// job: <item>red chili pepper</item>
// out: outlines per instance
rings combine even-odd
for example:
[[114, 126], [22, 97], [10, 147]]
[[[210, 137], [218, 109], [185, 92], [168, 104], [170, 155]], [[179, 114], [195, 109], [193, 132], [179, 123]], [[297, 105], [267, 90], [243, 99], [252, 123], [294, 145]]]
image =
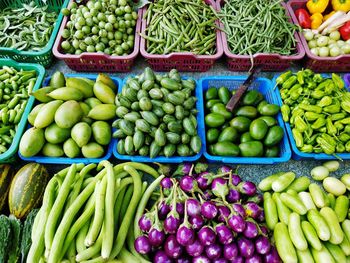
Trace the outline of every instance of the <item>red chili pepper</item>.
[[311, 21], [310, 16], [307, 10], [302, 8], [295, 10], [295, 14], [298, 20], [299, 24], [302, 28], [309, 29], [311, 28]]
[[346, 22], [342, 27], [340, 27], [339, 31], [343, 40], [345, 41], [349, 39], [350, 39], [350, 21]]

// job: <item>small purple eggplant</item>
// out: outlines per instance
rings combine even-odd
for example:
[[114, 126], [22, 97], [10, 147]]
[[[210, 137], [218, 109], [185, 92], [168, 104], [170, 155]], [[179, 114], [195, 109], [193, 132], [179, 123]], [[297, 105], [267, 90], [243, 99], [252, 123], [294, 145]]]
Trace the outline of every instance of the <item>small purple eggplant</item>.
[[238, 248], [240, 252], [240, 255], [246, 258], [252, 257], [255, 251], [254, 243], [250, 240], [244, 237], [241, 237], [237, 242]]
[[175, 234], [180, 225], [180, 221], [179, 216], [177, 213], [178, 212], [170, 212], [164, 221], [164, 229], [166, 233], [171, 234]]
[[251, 202], [247, 202], [244, 206], [245, 210], [247, 216], [252, 218], [256, 220], [258, 220], [259, 217], [262, 212], [263, 211], [261, 207], [255, 203]]
[[271, 246], [269, 239], [265, 236], [261, 235], [255, 241], [255, 248], [257, 253], [263, 255], [264, 255], [270, 252]]
[[230, 263], [243, 263], [244, 262], [244, 258], [241, 256], [237, 256], [237, 257], [230, 261]]
[[265, 263], [280, 263], [283, 261], [280, 258], [278, 253], [275, 247], [271, 247], [270, 251], [266, 254], [263, 257]]
[[210, 245], [215, 243], [216, 237], [216, 235], [214, 231], [211, 227], [207, 226], [205, 226], [201, 228], [198, 233], [198, 238], [201, 243], [206, 246]]
[[256, 194], [257, 190], [256, 186], [253, 182], [247, 181], [243, 182], [241, 182], [237, 185], [238, 189], [241, 193], [246, 195], [248, 196], [252, 196]]
[[210, 259], [211, 259], [211, 260], [220, 258], [222, 250], [221, 246], [217, 244], [215, 244], [215, 243], [205, 247], [206, 256]]
[[238, 255], [238, 248], [236, 244], [234, 243], [230, 243], [232, 244], [228, 244], [224, 246], [223, 251], [223, 252], [225, 259], [230, 260], [234, 260]]
[[243, 206], [239, 203], [234, 203], [232, 206], [232, 208], [236, 213], [240, 215], [244, 218], [246, 217], [246, 211]]
[[224, 258], [217, 258], [219, 259], [215, 259], [211, 262], [216, 263], [229, 263], [227, 262], [229, 261]]
[[187, 210], [187, 214], [190, 216], [192, 216], [199, 215], [201, 212], [201, 206], [200, 202], [196, 199], [192, 198], [190, 198], [186, 201], [185, 205]]
[[135, 240], [134, 245], [135, 249], [138, 253], [143, 254], [148, 254], [151, 250], [151, 245], [149, 240], [148, 237], [144, 236], [140, 236]]
[[180, 176], [189, 175], [189, 172], [190, 174], [192, 168], [192, 164], [188, 163], [183, 163], [185, 164], [180, 164], [177, 168], [173, 174], [173, 176]]
[[160, 185], [164, 191], [164, 189], [170, 189], [168, 190], [172, 189], [173, 185], [173, 181], [170, 178], [166, 177], [162, 179], [160, 183]]
[[186, 246], [193, 243], [195, 238], [195, 234], [193, 230], [184, 222], [178, 229], [176, 233], [176, 238], [179, 244], [183, 246]]
[[153, 257], [153, 262], [156, 263], [172, 263], [172, 261], [164, 251], [158, 250], [155, 254], [154, 259]]
[[176, 210], [179, 215], [183, 215], [184, 213], [184, 204], [180, 202], [176, 203]]
[[245, 263], [263, 263], [262, 258], [257, 254], [255, 254], [251, 257], [246, 259]]
[[226, 221], [230, 215], [230, 213], [231, 213], [229, 208], [225, 206], [221, 205], [216, 207], [218, 208], [218, 221], [223, 223], [226, 222]]
[[167, 216], [168, 214], [171, 210], [170, 204], [169, 206], [165, 201], [163, 201], [159, 204], [158, 209], [158, 215], [159, 219], [164, 220]]
[[239, 201], [241, 198], [240, 192], [236, 189], [231, 188], [230, 190], [229, 188], [229, 192], [227, 196], [226, 195], [226, 200], [230, 203], [234, 203]]
[[220, 178], [215, 178], [212, 183], [211, 188], [212, 191], [215, 196], [220, 197], [224, 200], [225, 200], [225, 196], [228, 194], [229, 190], [227, 182], [228, 181], [223, 178], [219, 177]]
[[241, 181], [242, 183], [242, 180], [239, 175], [235, 174], [232, 174], [230, 180], [231, 183], [235, 186], [237, 186]]
[[192, 259], [192, 263], [212, 263], [209, 261], [211, 260], [206, 257], [202, 255], [201, 256], [195, 257]]
[[153, 224], [152, 219], [151, 221], [150, 217], [148, 213], [143, 215], [142, 215], [138, 222], [138, 224], [141, 230], [142, 231], [148, 233], [151, 228]]
[[230, 244], [233, 241], [234, 237], [232, 231], [225, 225], [221, 223], [221, 224], [216, 225], [215, 230], [216, 232], [220, 243], [224, 245]]
[[163, 244], [165, 237], [164, 231], [159, 229], [155, 227], [154, 227], [149, 231], [148, 236], [148, 237], [150, 244], [154, 247], [158, 247]]
[[218, 214], [218, 210], [216, 206], [213, 202], [209, 201], [205, 201], [201, 206], [201, 213], [205, 218], [210, 220], [214, 219], [217, 215]]
[[204, 221], [203, 217], [200, 215], [195, 215], [189, 218], [190, 225], [191, 224], [193, 229], [196, 230], [198, 230], [202, 228], [205, 222]]
[[183, 249], [183, 247], [177, 242], [177, 238], [173, 235], [169, 235], [164, 244], [164, 249], [166, 253], [169, 257], [174, 259], [178, 258], [182, 255]]
[[237, 214], [238, 215], [234, 214], [229, 218], [228, 223], [228, 224], [234, 232], [238, 233], [242, 233], [245, 229], [246, 227], [246, 223], [244, 219], [241, 215]]
[[256, 238], [259, 234], [259, 228], [255, 222], [250, 221], [246, 221], [246, 226], [243, 232], [244, 236], [250, 239], [252, 239]]
[[225, 166], [220, 166], [222, 167], [218, 168], [217, 173], [219, 174], [223, 174], [230, 173], [232, 170], [232, 168], [228, 166], [224, 165]]
[[189, 255], [193, 257], [200, 256], [204, 250], [204, 247], [198, 239], [197, 239], [191, 244], [186, 246], [186, 251], [188, 254]]
[[205, 190], [209, 188], [212, 180], [210, 177], [212, 176], [212, 174], [208, 172], [201, 172], [196, 179], [198, 186], [201, 190]]

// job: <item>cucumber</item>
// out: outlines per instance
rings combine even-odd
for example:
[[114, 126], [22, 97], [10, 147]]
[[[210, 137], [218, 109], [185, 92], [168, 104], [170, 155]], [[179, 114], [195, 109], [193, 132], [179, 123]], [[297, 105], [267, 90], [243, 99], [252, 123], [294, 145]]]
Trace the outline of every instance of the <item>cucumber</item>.
[[320, 263], [336, 263], [334, 259], [330, 253], [324, 245], [322, 245], [322, 249], [319, 251], [313, 248], [311, 248], [311, 250], [313, 257], [315, 261], [315, 262]]
[[350, 241], [350, 220], [348, 219], [347, 219], [343, 221], [342, 224], [342, 229], [348, 240]]
[[302, 251], [297, 249], [296, 251], [297, 253], [298, 259], [300, 263], [314, 263], [314, 260], [311, 253], [309, 249], [304, 250]]
[[310, 184], [310, 179], [306, 176], [302, 176], [296, 179], [288, 186], [287, 190], [296, 190], [294, 191], [299, 192], [307, 190]]
[[272, 183], [276, 180], [283, 174], [286, 172], [278, 172], [278, 173], [271, 175], [265, 178], [259, 183], [258, 187], [261, 191], [265, 192], [266, 191], [270, 191], [272, 188]]
[[300, 218], [299, 214], [298, 214], [294, 212], [289, 215], [288, 229], [291, 240], [296, 248], [300, 250], [305, 250], [308, 248], [308, 244], [306, 240], [301, 227]]
[[302, 221], [301, 226], [302, 229], [305, 237], [308, 242], [310, 245], [312, 247], [317, 250], [321, 250], [322, 248], [322, 246], [321, 241], [320, 241], [315, 229], [314, 228], [308, 221]]
[[326, 242], [324, 243], [326, 247], [337, 263], [346, 263], [346, 256], [340, 247], [340, 246], [335, 245], [329, 242]]
[[265, 218], [267, 226], [269, 229], [273, 230], [275, 226], [278, 222], [278, 218], [276, 205], [274, 200], [272, 198], [270, 193], [266, 192], [265, 194], [264, 192], [264, 206]]
[[316, 207], [309, 192], [301, 192], [299, 193], [298, 194], [298, 195], [302, 202], [306, 208], [307, 210], [316, 209]]
[[291, 240], [288, 232], [287, 225], [281, 222], [280, 222], [276, 224], [274, 231], [274, 237], [276, 245], [277, 250], [283, 262], [293, 263], [297, 263], [299, 261], [298, 260], [295, 249]]
[[330, 230], [326, 222], [316, 209], [312, 209], [308, 211], [307, 216], [308, 221], [309, 221], [316, 231], [319, 238], [323, 241], [328, 241], [330, 238], [331, 237]]
[[346, 256], [350, 256], [350, 243], [346, 235], [344, 235], [344, 237], [343, 242], [339, 245], [342, 250]]
[[280, 194], [278, 193], [274, 193], [272, 197], [276, 204], [278, 217], [279, 217], [279, 220], [287, 225], [289, 220], [289, 216], [291, 213], [290, 209], [286, 206], [284, 204], [281, 200], [280, 198]]
[[286, 193], [282, 193], [280, 197], [281, 197], [282, 202], [289, 208], [293, 211], [301, 215], [303, 215], [307, 213], [307, 209], [306, 208], [301, 201], [299, 197], [296, 197], [290, 194]]
[[315, 205], [319, 208], [321, 208], [325, 206], [326, 204], [325, 197], [324, 199], [324, 194], [320, 187], [316, 184], [315, 183], [311, 183], [309, 186], [309, 191], [311, 195], [313, 201]]
[[276, 192], [281, 192], [287, 188], [293, 181], [295, 178], [295, 173], [291, 172], [287, 172], [287, 173], [282, 174], [277, 180], [272, 183], [272, 190]]
[[336, 245], [340, 244], [343, 240], [344, 236], [344, 234], [338, 221], [337, 215], [336, 214], [332, 209], [328, 207], [325, 207], [320, 210], [321, 217], [322, 216], [328, 225], [330, 232], [330, 237], [329, 242]]

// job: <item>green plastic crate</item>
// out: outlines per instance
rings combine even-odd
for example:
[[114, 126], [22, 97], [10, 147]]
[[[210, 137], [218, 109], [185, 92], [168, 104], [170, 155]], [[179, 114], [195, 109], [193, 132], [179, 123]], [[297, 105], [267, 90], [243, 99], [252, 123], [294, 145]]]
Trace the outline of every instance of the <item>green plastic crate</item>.
[[47, 5], [49, 6], [48, 10], [57, 12], [59, 15], [56, 21], [56, 23], [51, 36], [47, 45], [41, 50], [36, 52], [34, 51], [22, 51], [12, 48], [0, 47], [0, 58], [10, 58], [19, 62], [32, 63], [38, 63], [46, 67], [50, 66], [53, 58], [52, 49], [63, 18], [63, 16], [60, 12], [61, 9], [68, 6], [69, 0], [47, 0], [45, 5], [44, 0], [0, 0], [0, 8], [3, 9], [9, 6], [13, 6], [15, 8], [20, 7], [24, 3], [28, 4], [33, 1], [39, 6]]
[[[16, 155], [19, 145], [20, 140], [25, 129], [27, 124], [27, 118], [31, 110], [35, 100], [33, 96], [30, 96], [29, 99], [17, 128], [16, 133], [11, 145], [6, 152], [0, 155], [0, 163], [7, 163], [12, 162], [17, 155]], [[40, 88], [45, 76], [45, 69], [41, 65], [24, 63], [18, 63], [10, 59], [0, 59], [0, 67], [4, 66], [4, 65], [15, 68], [17, 70], [23, 69], [24, 70], [35, 70], [37, 73], [37, 80], [34, 86], [33, 91], [34, 91]]]

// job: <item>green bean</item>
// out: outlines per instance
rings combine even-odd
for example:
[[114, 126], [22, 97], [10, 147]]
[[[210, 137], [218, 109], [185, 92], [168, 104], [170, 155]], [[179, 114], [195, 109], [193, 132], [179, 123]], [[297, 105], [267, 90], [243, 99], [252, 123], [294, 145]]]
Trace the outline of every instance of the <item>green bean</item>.
[[80, 252], [76, 255], [76, 261], [80, 262], [86, 260], [87, 260], [93, 257], [99, 253], [101, 249], [102, 245], [103, 235], [104, 226], [103, 226], [98, 238], [95, 243], [95, 244], [88, 248]]
[[141, 235], [142, 233], [138, 225], [138, 223], [141, 217], [144, 212], [146, 206], [152, 194], [159, 185], [160, 181], [166, 176], [162, 175], [152, 182], [142, 196], [142, 197], [139, 203], [134, 219], [134, 231], [135, 239]]
[[64, 206], [65, 201], [68, 195], [75, 176], [76, 174], [76, 165], [72, 164], [69, 169], [65, 178], [60, 188], [58, 194], [48, 217], [47, 223], [45, 229], [45, 241], [46, 255], [48, 256], [50, 253], [51, 246], [53, 241], [56, 227], [59, 217]]
[[127, 232], [131, 223], [131, 218], [133, 218], [136, 209], [139, 201], [141, 197], [141, 190], [142, 186], [141, 181], [141, 177], [137, 170], [131, 166], [129, 165], [125, 165], [124, 170], [130, 174], [133, 179], [134, 185], [134, 192], [131, 200], [125, 215], [122, 222], [121, 226], [118, 232], [117, 237], [115, 241], [115, 245], [112, 250], [111, 257], [114, 258], [119, 254], [123, 247], [126, 238]]
[[118, 219], [119, 226], [122, 222], [127, 209], [133, 194], [134, 188], [134, 187], [135, 186], [131, 185], [129, 186], [128, 186], [123, 199]]
[[126, 165], [130, 166], [137, 170], [141, 170], [141, 171], [154, 177], [154, 178], [158, 178], [159, 177], [159, 173], [153, 168], [146, 164], [133, 162], [127, 162], [125, 163], [119, 164], [115, 166], [114, 167], [114, 173], [117, 174], [117, 178], [120, 175]]
[[89, 222], [83, 225], [83, 226], [79, 231], [77, 235], [76, 242], [76, 249], [78, 254], [85, 250], [86, 248], [84, 244], [84, 241], [89, 228]]

